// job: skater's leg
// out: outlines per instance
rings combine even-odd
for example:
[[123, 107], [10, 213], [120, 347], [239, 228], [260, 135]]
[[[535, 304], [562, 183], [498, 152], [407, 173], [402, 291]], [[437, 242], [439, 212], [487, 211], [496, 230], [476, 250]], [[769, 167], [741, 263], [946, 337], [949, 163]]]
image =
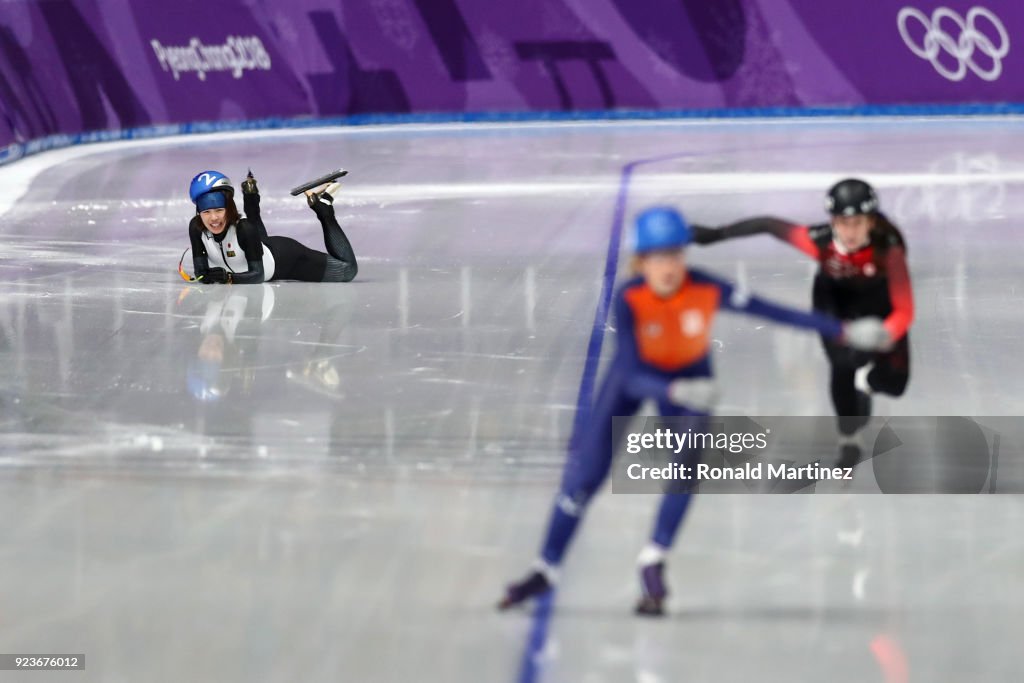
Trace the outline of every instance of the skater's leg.
[[851, 437], [865, 425], [871, 413], [870, 395], [856, 389], [856, 374], [859, 367], [871, 361], [873, 355], [854, 351], [828, 340], [823, 340], [825, 349], [830, 365], [830, 394], [837, 418], [837, 426], [841, 437]]
[[613, 416], [634, 414], [639, 406], [639, 402], [626, 396], [622, 391], [623, 375], [613, 364], [601, 387], [593, 409], [589, 414], [570, 450], [562, 483], [551, 514], [539, 558], [533, 570], [522, 580], [508, 586], [499, 608], [504, 609], [521, 603], [550, 589], [556, 579], [557, 570], [574, 536], [589, 501], [607, 477], [615, 450], [623, 434], [613, 433]]
[[872, 406], [870, 394], [857, 388], [858, 369], [874, 360], [874, 354], [868, 354], [847, 349], [826, 340], [825, 347], [831, 367], [830, 386], [830, 393], [837, 417], [839, 456], [836, 467], [853, 467], [861, 460], [863, 447], [861, 433], [871, 416]]
[[275, 267], [274, 280], [295, 280], [307, 282], [319, 282], [324, 281], [327, 260], [331, 258], [326, 254], [312, 249], [289, 237], [277, 236], [271, 236], [265, 240], [265, 245], [272, 251], [275, 261]]
[[[690, 483], [686, 481], [676, 481], [670, 480], [663, 495], [651, 538], [651, 543], [663, 549], [670, 548], [684, 517], [691, 498]], [[702, 433], [708, 430], [709, 415], [680, 410], [674, 406], [667, 405], [662, 407], [662, 414], [679, 418], [679, 431], [692, 430], [693, 433]], [[699, 463], [702, 453], [700, 448], [685, 448], [673, 456], [673, 463], [693, 468]]]
[[909, 380], [910, 366], [908, 337], [904, 336], [891, 350], [877, 355], [874, 366], [867, 377], [867, 381], [872, 391], [897, 397], [903, 395]]
[[639, 406], [638, 402], [625, 396], [620, 389], [621, 381], [610, 372], [574, 448], [570, 451], [560, 491], [556, 499], [541, 553], [542, 561], [553, 567], [560, 564], [585, 510], [591, 499], [607, 477], [615, 450], [622, 438], [622, 434], [613, 433], [613, 416], [634, 414]]
[[[638, 557], [642, 594], [636, 608], [637, 613], [643, 615], [660, 615], [664, 613], [664, 601], [669, 592], [664, 578], [665, 561], [668, 550], [672, 545], [684, 518], [692, 497], [690, 482], [669, 480], [667, 488], [661, 499], [650, 541]], [[680, 409], [670, 404], [665, 404], [660, 406], [663, 416], [686, 417], [685, 424], [678, 424], [675, 432], [690, 430], [695, 433], [706, 432], [708, 427], [708, 416]], [[699, 448], [687, 448], [674, 455], [672, 463], [694, 468], [699, 463], [702, 453]]]
[[328, 254], [322, 282], [349, 282], [354, 279], [358, 271], [355, 261], [349, 262], [339, 260]]
[[831, 369], [830, 388], [831, 397], [836, 414], [839, 433], [845, 436], [853, 435], [866, 423], [866, 419], [870, 414], [870, 398], [863, 392], [858, 391], [855, 386], [855, 380], [856, 368], [849, 366], [841, 366], [833, 365]]
[[357, 260], [350, 242], [338, 222], [334, 213], [332, 190], [338, 186], [334, 184], [325, 191], [310, 195], [310, 206], [316, 214], [323, 231], [325, 246], [329, 255], [326, 266], [324, 282], [348, 282], [355, 278], [358, 270]]

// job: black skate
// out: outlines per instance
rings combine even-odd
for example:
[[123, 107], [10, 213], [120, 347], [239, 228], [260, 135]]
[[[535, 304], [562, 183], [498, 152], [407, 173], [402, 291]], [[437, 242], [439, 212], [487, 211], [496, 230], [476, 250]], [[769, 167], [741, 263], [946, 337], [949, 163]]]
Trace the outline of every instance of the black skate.
[[862, 449], [859, 443], [843, 443], [839, 449], [839, 457], [835, 467], [844, 468], [853, 468], [862, 460]]
[[318, 203], [325, 204], [329, 206], [333, 206], [334, 196], [341, 187], [340, 183], [332, 182], [317, 187], [305, 192], [308, 205], [315, 210]]
[[240, 183], [244, 194], [258, 194], [257, 182], [250, 169], [249, 169], [245, 180]]
[[296, 196], [322, 186], [330, 182], [341, 178], [347, 175], [349, 171], [342, 169], [337, 169], [322, 176], [303, 183], [290, 191], [291, 196]]
[[640, 577], [643, 594], [636, 606], [635, 614], [645, 616], [661, 616], [665, 615], [664, 602], [668, 594], [664, 579], [664, 561], [642, 566], [640, 570]]
[[506, 594], [498, 604], [498, 610], [505, 610], [523, 603], [532, 598], [540, 596], [551, 590], [552, 585], [542, 571], [534, 570], [521, 581], [509, 585], [506, 590]]

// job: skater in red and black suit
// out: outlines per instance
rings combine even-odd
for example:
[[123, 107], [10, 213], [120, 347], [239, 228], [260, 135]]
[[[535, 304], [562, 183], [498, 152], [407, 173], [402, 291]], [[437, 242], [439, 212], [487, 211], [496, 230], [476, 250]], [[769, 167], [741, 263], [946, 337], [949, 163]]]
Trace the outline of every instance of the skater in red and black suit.
[[859, 460], [861, 448], [857, 435], [871, 414], [871, 393], [878, 392], [893, 396], [902, 396], [908, 384], [910, 367], [908, 331], [913, 319], [914, 307], [904, 239], [899, 230], [879, 208], [878, 196], [869, 184], [859, 179], [844, 179], [828, 191], [826, 207], [831, 217], [830, 223], [807, 226], [769, 217], [753, 218], [715, 229], [694, 225], [694, 242], [701, 244], [765, 233], [773, 235], [818, 261], [819, 268], [814, 280], [812, 297], [814, 309], [847, 320], [867, 316], [884, 318], [884, 337], [877, 341], [884, 350], [877, 352], [855, 351], [823, 336], [822, 340], [831, 368], [831, 397], [838, 419], [841, 465], [853, 465]]

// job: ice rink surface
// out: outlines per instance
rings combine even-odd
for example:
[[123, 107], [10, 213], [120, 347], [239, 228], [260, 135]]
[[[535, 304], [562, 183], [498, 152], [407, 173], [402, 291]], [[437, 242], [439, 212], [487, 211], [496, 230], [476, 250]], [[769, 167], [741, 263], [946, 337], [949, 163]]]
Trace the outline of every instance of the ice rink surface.
[[[0, 681], [535, 681], [664, 683], [679, 681], [1018, 681], [1023, 675], [1019, 644], [1024, 633], [1024, 502], [1017, 496], [703, 496], [695, 502], [670, 562], [671, 617], [655, 622], [633, 618], [634, 560], [648, 533], [657, 499], [642, 495], [599, 495], [589, 513], [550, 611], [499, 614], [492, 608], [507, 580], [521, 575], [535, 555], [555, 490], [576, 406], [611, 347], [602, 303], [610, 276], [625, 274], [628, 225], [637, 209], [654, 202], [674, 202], [694, 221], [717, 224], [761, 213], [821, 222], [824, 189], [844, 175], [861, 174], [880, 188], [882, 205], [907, 236], [917, 307], [909, 391], [899, 401], [875, 401], [882, 415], [1024, 415], [1020, 258], [1024, 237], [1024, 142], [1019, 119], [776, 121], [413, 126], [200, 136], [89, 146], [37, 155], [0, 170], [0, 513], [7, 520], [0, 544], [0, 651], [86, 654], [84, 673], [0, 673]], [[324, 249], [316, 217], [287, 189], [340, 164], [351, 171], [335, 207], [360, 259], [353, 284], [187, 285], [173, 272], [187, 243], [188, 179], [211, 167], [239, 181], [250, 167], [259, 180], [268, 230]], [[826, 364], [815, 336], [723, 313], [714, 332], [724, 414], [829, 415]], [[691, 261], [785, 303], [808, 307], [814, 263], [780, 243], [761, 237], [691, 250]]]

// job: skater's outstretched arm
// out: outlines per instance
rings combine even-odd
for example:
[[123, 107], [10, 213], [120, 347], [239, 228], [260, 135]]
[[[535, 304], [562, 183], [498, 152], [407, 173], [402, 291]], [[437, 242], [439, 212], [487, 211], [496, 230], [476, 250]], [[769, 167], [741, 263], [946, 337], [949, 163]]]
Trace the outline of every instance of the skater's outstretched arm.
[[702, 272], [691, 270], [690, 275], [694, 280], [713, 283], [719, 288], [721, 295], [721, 307], [727, 310], [745, 313], [790, 326], [816, 331], [825, 336], [856, 349], [866, 351], [879, 351], [889, 348], [893, 340], [880, 318], [865, 317], [843, 322], [831, 316], [811, 311], [807, 312], [781, 305], [739, 290], [732, 284]]
[[769, 234], [815, 259], [819, 257], [818, 247], [810, 236], [808, 227], [773, 217], [757, 217], [716, 228], [700, 225], [693, 225], [694, 242], [698, 244], [708, 244], [723, 240], [762, 234]]
[[816, 331], [828, 337], [838, 339], [842, 337], [843, 331], [842, 323], [834, 317], [820, 313], [803, 311], [774, 303], [762, 298], [744, 292], [725, 280], [691, 269], [690, 275], [694, 280], [712, 283], [718, 287], [721, 294], [721, 305], [723, 309], [749, 314], [787, 325]]

